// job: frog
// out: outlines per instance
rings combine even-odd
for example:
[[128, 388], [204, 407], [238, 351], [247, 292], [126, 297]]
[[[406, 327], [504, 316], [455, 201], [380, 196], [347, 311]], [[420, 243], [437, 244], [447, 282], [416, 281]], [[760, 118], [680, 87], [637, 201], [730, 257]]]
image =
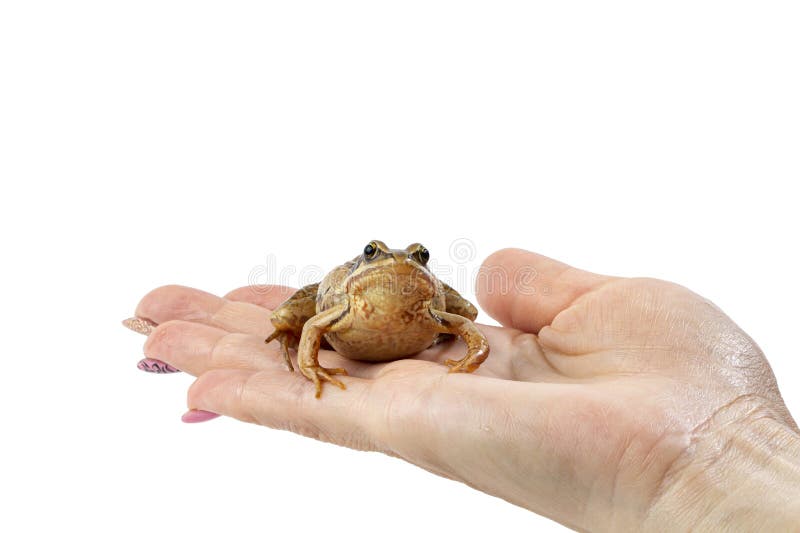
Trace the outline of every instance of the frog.
[[300, 373], [314, 384], [316, 399], [321, 397], [324, 381], [346, 390], [345, 384], [335, 376], [348, 374], [344, 368], [327, 368], [320, 365], [318, 357], [321, 347], [331, 348], [346, 359], [373, 362], [387, 362], [411, 357], [437, 344], [460, 336], [466, 344], [466, 355], [460, 359], [447, 359], [444, 363], [451, 373], [472, 373], [488, 358], [490, 348], [487, 339], [474, 322], [478, 314], [476, 307], [432, 273], [428, 266], [430, 251], [420, 243], [414, 243], [403, 249], [391, 249], [381, 240], [371, 240], [359, 255], [330, 271], [320, 282], [304, 286], [294, 293], [271, 313], [270, 320], [274, 330], [264, 342], [278, 341], [283, 359], [289, 371], [294, 371], [289, 350], [296, 350]]

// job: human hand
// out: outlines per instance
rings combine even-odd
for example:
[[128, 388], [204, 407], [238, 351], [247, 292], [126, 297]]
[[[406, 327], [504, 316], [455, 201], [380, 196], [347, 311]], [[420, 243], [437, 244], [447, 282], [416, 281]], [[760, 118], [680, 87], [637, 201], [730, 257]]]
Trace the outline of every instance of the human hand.
[[702, 475], [730, 465], [742, 453], [750, 463], [771, 442], [795, 461], [797, 428], [780, 397], [773, 374], [758, 346], [713, 304], [681, 286], [658, 280], [618, 278], [589, 273], [533, 253], [511, 249], [492, 254], [484, 264], [484, 273], [500, 272], [512, 280], [516, 271], [537, 272], [526, 286], [497, 287], [497, 276], [479, 275], [478, 298], [483, 308], [505, 327], [480, 326], [491, 344], [491, 355], [474, 374], [453, 374], [441, 363], [448, 358], [459, 358], [464, 348], [461, 342], [442, 344], [412, 358], [379, 364], [350, 361], [331, 351], [319, 351], [322, 365], [347, 368], [346, 390], [328, 387], [321, 401], [303, 375], [287, 372], [276, 345], [263, 344], [271, 329], [269, 313], [294, 291], [284, 287], [240, 288], [221, 298], [186, 287], [168, 286], [154, 290], [142, 299], [135, 314], [159, 324], [145, 342], [145, 354], [199, 377], [189, 390], [189, 406], [359, 449], [375, 450], [399, 457], [435, 473], [460, 481], [578, 529], [680, 528], [709, 525], [709, 508], [727, 517], [728, 496], [714, 491], [729, 482], [747, 486], [747, 476], [708, 484]]

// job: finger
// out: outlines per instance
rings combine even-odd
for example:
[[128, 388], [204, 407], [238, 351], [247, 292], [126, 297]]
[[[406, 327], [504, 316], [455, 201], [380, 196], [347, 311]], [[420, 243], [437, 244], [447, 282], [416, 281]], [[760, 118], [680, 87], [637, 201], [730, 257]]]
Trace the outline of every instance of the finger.
[[156, 289], [145, 295], [138, 305], [136, 312], [137, 317], [148, 319], [158, 324], [173, 320], [191, 321], [220, 328], [230, 332], [241, 332], [259, 335], [266, 338], [273, 330], [270, 320], [270, 311], [261, 306], [246, 302], [231, 301], [197, 289], [176, 285], [168, 285]]
[[[377, 450], [386, 451], [389, 447], [382, 440], [384, 431], [381, 419], [389, 397], [386, 390], [377, 395], [373, 389], [377, 382], [350, 376], [340, 377], [347, 389], [342, 390], [328, 384], [323, 385], [322, 397], [317, 400], [312, 382], [296, 372], [290, 375], [274, 370], [255, 371], [223, 369], [203, 373], [189, 389], [188, 408], [211, 412], [278, 429], [287, 429], [299, 434], [361, 450]], [[390, 373], [391, 379], [385, 377], [380, 382], [386, 386], [393, 381], [399, 383], [401, 374], [414, 389], [422, 387], [420, 381], [430, 382], [434, 374], [417, 368], [410, 370], [406, 367]], [[413, 393], [408, 387], [395, 387], [395, 392], [405, 397]], [[385, 403], [380, 405], [373, 402], [373, 396]], [[416, 408], [415, 401], [409, 401], [409, 406]]]
[[[185, 321], [173, 320], [159, 325], [148, 338], [144, 346], [144, 355], [196, 376], [211, 370], [225, 368], [255, 371], [267, 369], [285, 369], [288, 373], [278, 343], [265, 344], [262, 336], [240, 333], [232, 333], [226, 330], [203, 324]], [[348, 360], [334, 352], [320, 349], [319, 358], [321, 365], [328, 367], [344, 367], [352, 376], [369, 377], [376, 375], [381, 370], [376, 365]]]
[[[557, 417], [555, 410], [561, 405], [575, 404], [575, 390], [559, 384], [526, 384], [466, 374], [452, 374], [409, 367], [395, 367], [373, 381], [347, 376], [342, 377], [346, 390], [325, 384], [321, 399], [314, 398], [314, 387], [302, 376], [274, 371], [219, 370], [203, 373], [189, 389], [188, 408], [212, 412], [274, 428], [283, 429], [321, 440], [361, 450], [375, 450], [398, 456], [438, 473], [463, 479], [481, 470], [490, 450], [507, 442], [542, 442], [541, 436], [553, 431], [553, 423], [568, 417]], [[552, 471], [543, 460], [542, 473]], [[504, 450], [493, 450], [499, 456]], [[520, 436], [519, 431], [531, 432]]]
[[223, 297], [226, 299], [232, 301], [246, 302], [273, 310], [289, 298], [297, 289], [291, 287], [279, 285], [249, 285], [232, 290]]
[[[198, 375], [210, 369], [224, 367], [258, 370], [268, 365], [272, 365], [273, 357], [257, 357], [264, 346], [263, 338], [258, 342], [247, 343], [247, 339], [254, 337], [246, 334], [232, 334], [226, 330], [199, 323], [176, 320], [170, 320], [158, 326], [147, 339], [144, 346], [144, 355], [157, 359], [193, 375]], [[233, 341], [238, 344], [236, 351], [229, 348]]]
[[580, 296], [616, 278], [584, 271], [535, 253], [519, 249], [503, 249], [492, 254], [486, 259], [481, 267], [476, 284], [477, 297], [481, 307], [501, 324], [528, 332], [535, 333], [550, 323], [557, 314], [569, 306]]
[[314, 384], [299, 373], [281, 372], [275, 369], [258, 371], [235, 369], [222, 369], [207, 372], [201, 375], [189, 389], [188, 408], [207, 411], [274, 428], [289, 430], [299, 434], [361, 450], [376, 450], [375, 445], [367, 436], [358, 414], [366, 412], [367, 408], [364, 404], [368, 382], [360, 378], [352, 376], [338, 376], [347, 388], [343, 390], [329, 384], [324, 384], [321, 399], [315, 398]]

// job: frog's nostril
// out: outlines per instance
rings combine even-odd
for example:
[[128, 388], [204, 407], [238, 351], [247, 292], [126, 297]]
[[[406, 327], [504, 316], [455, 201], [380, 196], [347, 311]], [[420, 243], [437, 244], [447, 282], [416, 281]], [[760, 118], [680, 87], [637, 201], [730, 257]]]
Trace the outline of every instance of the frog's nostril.
[[404, 261], [408, 258], [408, 254], [406, 252], [402, 251], [393, 251], [393, 256], [395, 260], [399, 262]]

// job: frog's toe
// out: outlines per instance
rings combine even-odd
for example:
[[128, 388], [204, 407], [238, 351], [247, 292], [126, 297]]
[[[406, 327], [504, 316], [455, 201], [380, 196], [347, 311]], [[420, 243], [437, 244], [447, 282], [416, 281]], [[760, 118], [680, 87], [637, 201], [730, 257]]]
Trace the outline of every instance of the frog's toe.
[[348, 375], [346, 370], [342, 368], [327, 368], [319, 366], [312, 366], [310, 367], [302, 368], [303, 374], [314, 383], [316, 391], [315, 396], [316, 398], [320, 398], [322, 391], [322, 382], [326, 381], [344, 390], [346, 387], [341, 381], [332, 375]]
[[282, 330], [276, 330], [265, 340], [267, 344], [276, 339], [279, 340], [282, 355], [285, 363], [289, 371], [294, 371], [289, 352], [289, 346], [293, 339], [292, 333]]
[[448, 359], [443, 363], [450, 368], [449, 371], [451, 373], [462, 372], [471, 373], [475, 371], [480, 366], [480, 362], [470, 361], [471, 358], [468, 357], [461, 360]]

